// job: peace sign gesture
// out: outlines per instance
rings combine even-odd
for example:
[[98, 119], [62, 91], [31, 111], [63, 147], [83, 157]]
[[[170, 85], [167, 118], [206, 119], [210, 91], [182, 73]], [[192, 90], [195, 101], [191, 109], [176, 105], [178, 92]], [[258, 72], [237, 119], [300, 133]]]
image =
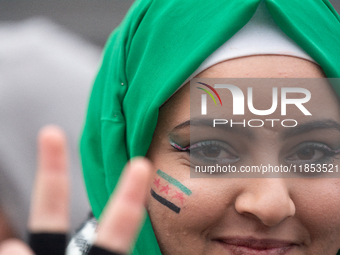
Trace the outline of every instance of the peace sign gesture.
[[[31, 244], [33, 251], [26, 245], [19, 241], [11, 240], [3, 243], [0, 247], [0, 255], [14, 254], [23, 255], [46, 255], [54, 254], [59, 255], [63, 255], [66, 245], [66, 236], [69, 226], [69, 214], [68, 210], [69, 196], [69, 180], [67, 168], [67, 158], [66, 139], [64, 133], [60, 128], [53, 126], [47, 126], [42, 129], [39, 135], [38, 167], [37, 172], [35, 186], [32, 198], [30, 217], [28, 224], [28, 228], [31, 234]], [[152, 166], [146, 159], [139, 158], [134, 160], [127, 165], [117, 188], [110, 199], [102, 216], [99, 220], [98, 232], [94, 247], [90, 250], [90, 254], [127, 254], [130, 250], [135, 236], [142, 221], [144, 212], [144, 205], [148, 190]]]

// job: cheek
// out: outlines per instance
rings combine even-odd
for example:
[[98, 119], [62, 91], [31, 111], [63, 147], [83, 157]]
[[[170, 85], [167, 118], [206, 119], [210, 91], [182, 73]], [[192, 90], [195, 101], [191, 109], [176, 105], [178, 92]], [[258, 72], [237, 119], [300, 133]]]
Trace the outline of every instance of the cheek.
[[[182, 204], [179, 199], [171, 194], [165, 194], [155, 187], [157, 193], [180, 208], [179, 214], [173, 211], [150, 195], [148, 199], [148, 211], [157, 239], [163, 254], [198, 254], [205, 250], [207, 242], [209, 238], [208, 234], [212, 228], [216, 226], [220, 220], [225, 214], [225, 208], [226, 204], [216, 198], [219, 193], [213, 189], [213, 185], [206, 184], [207, 180], [189, 179], [189, 180], [181, 182], [192, 191], [190, 196], [184, 195], [185, 199]], [[175, 189], [171, 184], [170, 187]]]
[[[148, 211], [158, 240], [161, 246], [168, 247], [175, 247], [175, 249], [181, 249], [177, 247], [194, 247], [199, 248], [200, 245], [204, 246], [204, 240], [207, 240], [209, 231], [213, 228], [225, 217], [226, 209], [232, 204], [227, 201], [233, 201], [231, 193], [229, 198], [225, 191], [225, 185], [221, 185], [221, 180], [205, 179], [192, 179], [178, 175], [172, 175], [173, 178], [190, 190], [191, 194], [187, 194], [180, 189], [174, 183], [170, 183], [156, 173], [153, 179], [152, 190], [158, 195], [180, 208], [180, 212], [176, 212], [160, 201], [155, 196], [150, 194], [148, 200]], [[170, 189], [167, 194], [163, 190], [167, 185]], [[176, 254], [181, 254], [178, 250], [171, 251]], [[184, 195], [177, 195], [181, 193]]]
[[322, 242], [330, 244], [332, 242], [339, 245], [340, 249], [340, 181], [336, 179], [312, 179], [308, 180], [298, 179], [292, 189], [292, 194], [296, 207], [296, 213], [295, 217], [299, 219], [308, 230], [311, 240], [318, 240]]
[[[225, 216], [226, 208], [232, 207], [233, 196], [236, 192], [235, 185], [230, 182], [226, 183], [226, 179], [194, 178], [190, 178], [189, 158], [185, 154], [176, 152], [172, 153], [163, 153], [159, 149], [158, 152], [148, 156], [155, 166], [151, 189], [147, 203], [148, 212], [150, 216], [157, 238], [162, 241], [171, 239], [179, 245], [187, 238], [193, 240], [196, 238], [201, 238]], [[177, 207], [177, 211], [173, 209], [172, 204]]]

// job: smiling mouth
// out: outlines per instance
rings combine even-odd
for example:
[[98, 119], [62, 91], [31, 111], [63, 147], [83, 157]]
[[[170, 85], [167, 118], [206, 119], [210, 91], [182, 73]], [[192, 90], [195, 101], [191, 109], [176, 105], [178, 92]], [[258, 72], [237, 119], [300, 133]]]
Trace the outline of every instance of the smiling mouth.
[[284, 241], [268, 239], [241, 238], [229, 238], [227, 239], [217, 239], [213, 241], [216, 241], [226, 249], [233, 255], [281, 255], [288, 254], [293, 248], [299, 246], [292, 242], [288, 242]]

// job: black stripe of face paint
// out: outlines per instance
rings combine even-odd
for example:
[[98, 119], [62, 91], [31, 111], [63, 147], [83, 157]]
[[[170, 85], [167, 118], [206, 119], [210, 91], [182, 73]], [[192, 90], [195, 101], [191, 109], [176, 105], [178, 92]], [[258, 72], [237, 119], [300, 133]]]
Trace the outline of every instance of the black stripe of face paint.
[[155, 193], [155, 191], [151, 189], [151, 194], [153, 198], [154, 198], [159, 202], [167, 207], [173, 211], [178, 214], [179, 213], [181, 209], [174, 204], [169, 201], [166, 199]]

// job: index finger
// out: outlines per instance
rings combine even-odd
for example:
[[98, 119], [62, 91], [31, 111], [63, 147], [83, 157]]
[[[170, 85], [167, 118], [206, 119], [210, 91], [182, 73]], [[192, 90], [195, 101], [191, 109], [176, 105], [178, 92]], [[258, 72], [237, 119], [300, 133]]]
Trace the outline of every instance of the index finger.
[[64, 133], [59, 127], [50, 125], [43, 128], [40, 132], [38, 138], [38, 165], [33, 193], [32, 197], [30, 214], [28, 224], [28, 230], [34, 233], [40, 232], [57, 233], [67, 233], [69, 226], [69, 188], [67, 166], [66, 138]]
[[130, 250], [137, 232], [142, 222], [145, 210], [144, 207], [150, 184], [150, 180], [152, 168], [151, 164], [147, 159], [137, 158], [127, 165], [119, 184], [115, 192], [111, 197], [109, 202], [99, 222], [98, 234], [95, 242], [95, 246], [99, 246], [116, 253], [128, 253]]

